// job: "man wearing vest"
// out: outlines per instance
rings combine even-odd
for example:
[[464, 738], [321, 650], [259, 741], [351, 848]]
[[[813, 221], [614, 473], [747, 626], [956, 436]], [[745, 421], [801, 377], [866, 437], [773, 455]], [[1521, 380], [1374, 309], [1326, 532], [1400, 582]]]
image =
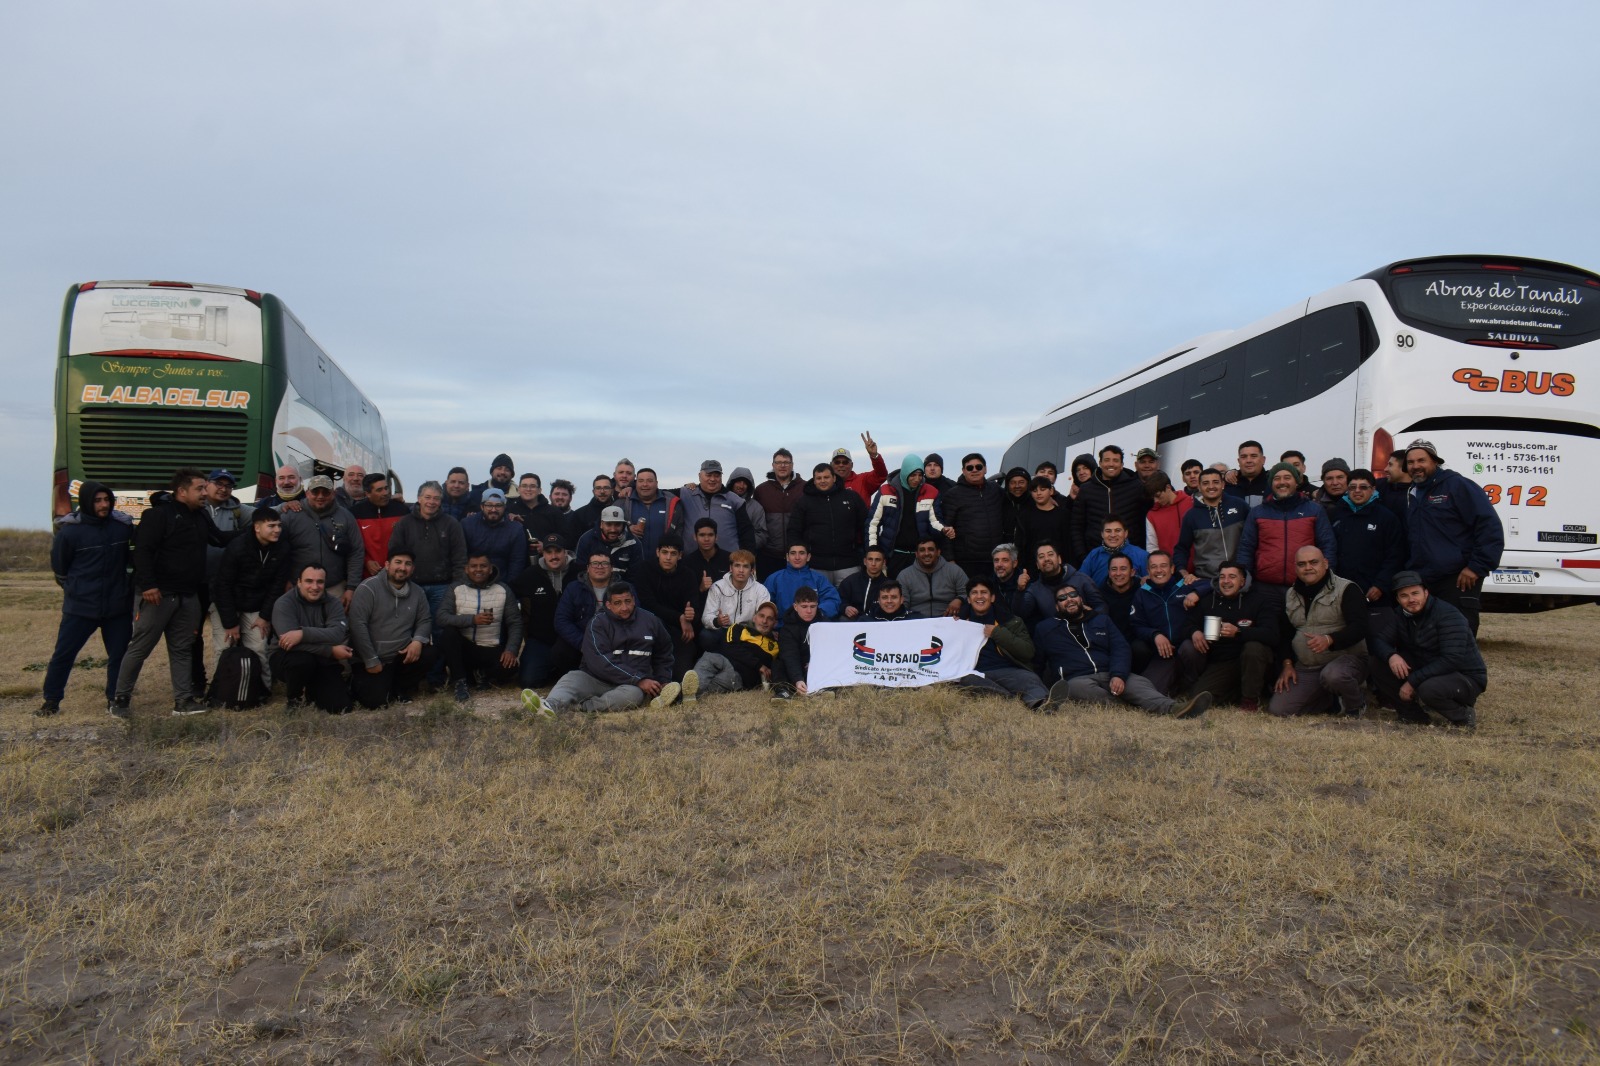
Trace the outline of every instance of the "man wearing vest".
[[1358, 584], [1331, 573], [1327, 559], [1316, 546], [1300, 547], [1295, 556], [1297, 580], [1286, 592], [1284, 609], [1286, 624], [1281, 626], [1279, 647], [1280, 671], [1267, 709], [1276, 716], [1287, 717], [1328, 710], [1335, 699], [1342, 715], [1358, 718], [1366, 702], [1364, 683], [1368, 672], [1366, 645], [1368, 614], [1364, 592]]

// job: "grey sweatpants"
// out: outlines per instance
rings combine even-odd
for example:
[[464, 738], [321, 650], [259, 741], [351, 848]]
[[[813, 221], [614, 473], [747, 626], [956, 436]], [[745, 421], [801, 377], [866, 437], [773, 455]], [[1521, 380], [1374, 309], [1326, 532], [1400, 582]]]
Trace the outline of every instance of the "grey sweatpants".
[[556, 711], [581, 710], [587, 712], [605, 712], [631, 709], [642, 705], [646, 699], [644, 691], [635, 684], [614, 685], [596, 678], [582, 670], [572, 670], [561, 676], [544, 701]]
[[1168, 714], [1178, 702], [1161, 694], [1149, 680], [1138, 674], [1132, 674], [1127, 678], [1124, 690], [1120, 697], [1112, 694], [1110, 688], [1111, 675], [1106, 671], [1068, 679], [1068, 694], [1071, 699], [1083, 702], [1111, 702], [1119, 699], [1153, 713]]
[[692, 671], [699, 675], [700, 691], [704, 693], [727, 692], [736, 692], [744, 690], [744, 684], [732, 662], [726, 657], [718, 653], [708, 652], [697, 661]]
[[119, 673], [116, 695], [119, 700], [131, 697], [144, 663], [162, 637], [166, 638], [173, 699], [178, 702], [200, 694], [193, 693], [192, 660], [195, 636], [202, 621], [199, 598], [195, 594], [183, 595], [163, 593], [160, 604], [152, 605], [139, 599], [130, 643]]

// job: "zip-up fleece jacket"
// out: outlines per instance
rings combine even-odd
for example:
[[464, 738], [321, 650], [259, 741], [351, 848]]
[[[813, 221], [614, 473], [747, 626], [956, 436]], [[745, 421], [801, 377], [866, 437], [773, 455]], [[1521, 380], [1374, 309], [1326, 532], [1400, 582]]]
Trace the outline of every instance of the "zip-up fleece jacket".
[[1420, 611], [1411, 615], [1397, 607], [1395, 611], [1396, 626], [1393, 633], [1369, 633], [1369, 646], [1376, 659], [1373, 669], [1387, 669], [1387, 660], [1398, 652], [1412, 668], [1406, 679], [1414, 688], [1429, 679], [1451, 673], [1461, 673], [1485, 689], [1488, 679], [1486, 666], [1464, 615], [1450, 603], [1430, 595]]
[[1412, 484], [1407, 520], [1409, 567], [1419, 573], [1425, 583], [1456, 576], [1462, 568], [1469, 567], [1482, 577], [1498, 566], [1504, 549], [1503, 526], [1481, 486], [1450, 469], [1439, 468], [1428, 481]]
[[360, 529], [365, 555], [364, 564], [374, 562], [381, 567], [387, 564], [389, 546], [395, 527], [412, 510], [408, 505], [398, 500], [391, 499], [381, 510], [369, 500], [363, 499], [350, 506], [350, 512]]
[[1130, 543], [1137, 547], [1145, 548], [1145, 518], [1148, 502], [1143, 483], [1131, 469], [1125, 468], [1109, 481], [1100, 470], [1081, 485], [1072, 512], [1072, 550], [1076, 559], [1083, 559], [1093, 547], [1099, 544], [1105, 519], [1112, 515], [1121, 518], [1127, 526]]
[[859, 565], [867, 508], [859, 495], [837, 480], [825, 493], [812, 482], [807, 483], [789, 518], [787, 548], [801, 542], [810, 550], [813, 564], [821, 570], [837, 570]]
[[721, 640], [711, 648], [715, 653], [723, 655], [732, 663], [745, 689], [759, 688], [761, 680], [760, 670], [763, 666], [770, 669], [775, 666], [779, 650], [777, 635], [763, 635], [747, 624], [739, 623], [721, 630]]
[[262, 546], [251, 528], [228, 543], [210, 587], [212, 601], [226, 629], [241, 625], [241, 613], [254, 612], [270, 621], [273, 606], [291, 580], [290, 553], [282, 539]]
[[1263, 643], [1276, 650], [1282, 610], [1274, 603], [1270, 604], [1262, 593], [1252, 587], [1245, 590], [1237, 597], [1229, 598], [1214, 588], [1203, 591], [1199, 602], [1190, 611], [1188, 623], [1191, 632], [1202, 628], [1205, 617], [1214, 615], [1239, 628], [1238, 636], [1210, 641], [1209, 663], [1223, 663], [1237, 660], [1245, 643]]
[[555, 619], [558, 603], [566, 585], [578, 580], [581, 572], [574, 560], [558, 572], [546, 568], [542, 557], [530, 564], [513, 584], [524, 617], [526, 637], [544, 645], [552, 645], [559, 638], [555, 626]]
[[708, 592], [701, 621], [705, 629], [720, 629], [717, 619], [718, 613], [727, 612], [731, 625], [751, 621], [760, 605], [772, 600], [768, 588], [750, 575], [742, 589], [734, 588], [731, 573], [716, 581]]
[[911, 616], [921, 618], [941, 617], [952, 600], [965, 600], [967, 593], [967, 576], [962, 568], [939, 556], [932, 572], [924, 571], [919, 564], [913, 564], [901, 572], [898, 579], [903, 587], [906, 607]]
[[1235, 558], [1258, 582], [1284, 587], [1292, 585], [1297, 578], [1294, 562], [1295, 553], [1304, 546], [1316, 546], [1324, 553], [1331, 567], [1337, 567], [1337, 547], [1332, 528], [1321, 505], [1297, 494], [1284, 499], [1273, 497], [1251, 510], [1246, 519]]
[[[522, 638], [522, 619], [516, 598], [510, 587], [502, 581], [498, 570], [494, 570], [483, 584], [475, 584], [465, 577], [450, 586], [439, 606], [436, 620], [441, 627], [458, 629], [467, 640], [481, 648], [503, 647], [520, 654]], [[493, 610], [495, 623], [485, 626], [476, 625], [475, 617], [478, 612]]]
[[412, 580], [421, 585], [448, 584], [463, 578], [467, 558], [467, 547], [459, 522], [441, 509], [433, 519], [426, 519], [416, 510], [395, 522], [388, 545], [389, 554], [403, 550], [412, 553], [415, 565]]
[[410, 580], [398, 590], [394, 588], [387, 575], [380, 573], [364, 581], [353, 593], [347, 621], [351, 644], [364, 667], [380, 666], [394, 659], [413, 641], [431, 644], [432, 620], [426, 595]]
[[328, 586], [343, 584], [352, 589], [364, 579], [365, 549], [359, 528], [349, 510], [333, 502], [328, 509], [318, 513], [307, 500], [299, 511], [285, 511], [281, 513], [282, 540], [289, 545], [292, 571], [297, 575], [308, 564], [324, 568]]
[[663, 541], [681, 541], [682, 531], [679, 527], [682, 515], [677, 498], [663, 493], [658, 493], [654, 499], [647, 503], [632, 496], [619, 499], [617, 503], [624, 511], [631, 536], [631, 526], [642, 519], [645, 524], [644, 533], [638, 537], [643, 558], [654, 559], [656, 550]]
[[502, 517], [498, 522], [490, 523], [480, 512], [469, 516], [460, 523], [468, 555], [485, 554], [507, 581], [514, 581], [528, 565], [528, 555], [526, 535], [520, 523]]
[[134, 583], [138, 593], [157, 588], [164, 594], [189, 595], [199, 592], [206, 582], [208, 545], [225, 546], [235, 535], [217, 529], [204, 507], [191, 509], [169, 498], [145, 511], [134, 530], [133, 539]]
[[616, 686], [632, 684], [648, 679], [664, 684], [672, 679], [674, 643], [662, 622], [653, 614], [636, 608], [628, 620], [623, 620], [606, 608], [596, 612], [585, 629], [581, 645], [581, 666], [584, 672], [600, 681]]
[[1182, 517], [1176, 555], [1179, 560], [1193, 555], [1189, 571], [1199, 577], [1215, 581], [1222, 564], [1233, 559], [1238, 547], [1249, 508], [1241, 499], [1224, 495], [1215, 508], [1200, 500]]
[[307, 602], [296, 589], [292, 589], [278, 598], [273, 607], [271, 615], [272, 628], [279, 636], [299, 630], [303, 638], [293, 649], [332, 660], [334, 647], [347, 644], [347, 618], [340, 598], [325, 594], [317, 601]]
[[134, 528], [128, 516], [114, 510], [103, 520], [94, 514], [92, 501], [99, 492], [109, 493], [114, 508], [115, 497], [103, 484], [85, 480], [80, 489], [78, 510], [58, 525], [52, 541], [50, 566], [64, 590], [63, 612], [68, 615], [96, 618], [106, 618], [132, 612], [133, 588], [128, 571], [130, 561], [129, 548]]
[[702, 518], [710, 517], [716, 524], [718, 531], [717, 545], [721, 550], [730, 552], [741, 549], [755, 551], [754, 531], [742, 499], [727, 488], [710, 497], [696, 483], [683, 485], [678, 496], [685, 556], [699, 551], [694, 534], [694, 525]]
[[992, 622], [996, 627], [980, 650], [975, 666], [979, 672], [993, 669], [1020, 667], [1029, 670], [1035, 653], [1035, 643], [1022, 619], [994, 607], [980, 615], [968, 604], [964, 604], [959, 618], [986, 626]]
[[1183, 600], [1196, 589], [1176, 577], [1162, 586], [1147, 580], [1138, 587], [1133, 599], [1132, 630], [1137, 638], [1154, 646], [1154, 637], [1159, 633], [1176, 645], [1194, 633]]
[[[940, 493], [925, 481], [920, 484], [913, 500], [896, 475], [885, 482], [878, 490], [873, 499], [866, 534], [866, 547], [880, 547], [888, 555], [900, 546], [903, 519], [908, 510], [914, 514], [916, 539], [942, 534], [944, 526], [934, 514], [934, 504]], [[910, 541], [910, 548], [914, 549], [915, 541]]]
[[1390, 597], [1393, 575], [1404, 567], [1407, 554], [1407, 540], [1404, 526], [1375, 495], [1366, 505], [1359, 508], [1346, 497], [1339, 501], [1331, 520], [1338, 550], [1337, 574], [1357, 584], [1364, 595], [1371, 588], [1378, 588], [1386, 598]]
[[1103, 672], [1126, 681], [1131, 669], [1131, 649], [1117, 628], [1099, 612], [1087, 611], [1075, 621], [1053, 615], [1040, 622], [1034, 631], [1034, 644], [1045, 666], [1043, 673], [1046, 680], [1062, 680]]

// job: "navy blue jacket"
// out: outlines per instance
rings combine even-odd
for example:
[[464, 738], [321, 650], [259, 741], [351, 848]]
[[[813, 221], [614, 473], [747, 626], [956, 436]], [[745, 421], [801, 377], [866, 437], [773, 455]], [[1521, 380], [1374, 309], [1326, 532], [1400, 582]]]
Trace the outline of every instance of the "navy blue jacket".
[[63, 613], [69, 615], [104, 619], [119, 614], [132, 614], [133, 590], [128, 568], [130, 562], [129, 549], [133, 527], [127, 517], [115, 511], [102, 520], [94, 515], [92, 501], [100, 491], [111, 492], [105, 485], [92, 481], [84, 481], [80, 488], [78, 511], [58, 526], [51, 546], [51, 567], [65, 591]]
[[472, 513], [460, 523], [469, 556], [484, 553], [499, 572], [502, 580], [508, 583], [514, 582], [528, 564], [528, 549], [526, 536], [521, 523], [503, 517], [493, 525], [479, 513]]
[[1357, 508], [1347, 496], [1337, 503], [1330, 514], [1338, 550], [1335, 574], [1355, 583], [1364, 595], [1375, 586], [1388, 599], [1393, 576], [1404, 566], [1408, 550], [1405, 527], [1376, 495], [1363, 507]]
[[1163, 586], [1157, 586], [1148, 580], [1140, 585], [1134, 596], [1132, 627], [1136, 637], [1154, 646], [1154, 637], [1159, 633], [1176, 645], [1193, 632], [1183, 600], [1196, 588], [1186, 584], [1179, 578], [1175, 578]]
[[1037, 655], [1045, 665], [1043, 673], [1046, 680], [1065, 679], [1103, 672], [1125, 680], [1131, 671], [1131, 651], [1128, 643], [1110, 620], [1098, 612], [1088, 612], [1076, 622], [1053, 616], [1040, 622], [1033, 633]]
[[1451, 470], [1440, 467], [1428, 481], [1413, 483], [1407, 520], [1410, 569], [1417, 570], [1425, 583], [1455, 576], [1467, 566], [1483, 577], [1499, 565], [1504, 546], [1503, 528], [1483, 489], [1471, 480]]

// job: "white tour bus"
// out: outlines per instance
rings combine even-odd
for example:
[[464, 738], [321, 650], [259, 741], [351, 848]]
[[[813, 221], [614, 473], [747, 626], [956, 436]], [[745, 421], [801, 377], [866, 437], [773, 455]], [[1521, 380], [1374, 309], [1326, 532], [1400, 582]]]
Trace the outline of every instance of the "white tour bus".
[[1183, 460], [1232, 461], [1241, 440], [1261, 440], [1270, 462], [1287, 449], [1302, 451], [1313, 476], [1325, 459], [1338, 457], [1382, 475], [1390, 453], [1417, 436], [1432, 440], [1447, 465], [1483, 486], [1504, 525], [1506, 548], [1500, 567], [1484, 583], [1486, 609], [1535, 610], [1600, 599], [1600, 497], [1590, 482], [1600, 470], [1600, 409], [1586, 360], [1600, 361], [1600, 276], [1568, 265], [1515, 257], [1445, 256], [1396, 262], [1303, 301], [1239, 330], [1205, 335], [1050, 409], [1010, 444], [1001, 469], [1053, 460], [1066, 477], [1074, 456], [1116, 443], [1131, 457], [1138, 448], [1155, 446], [1175, 483]]

